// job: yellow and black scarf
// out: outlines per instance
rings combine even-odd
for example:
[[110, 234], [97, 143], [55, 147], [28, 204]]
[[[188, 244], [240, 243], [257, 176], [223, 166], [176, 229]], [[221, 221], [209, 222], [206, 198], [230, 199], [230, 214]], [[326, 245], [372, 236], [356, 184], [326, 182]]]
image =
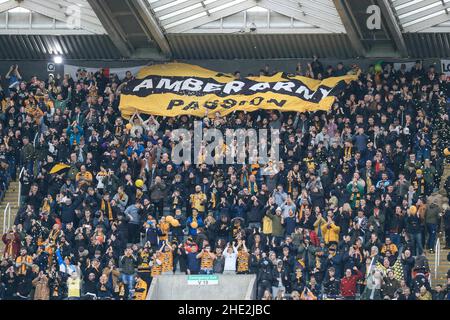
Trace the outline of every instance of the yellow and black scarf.
[[352, 146], [348, 146], [350, 147], [345, 147], [344, 150], [344, 159], [348, 159], [347, 160], [351, 159], [352, 155]]
[[109, 221], [113, 221], [114, 220], [113, 211], [109, 201], [108, 202], [103, 199], [101, 201], [101, 208], [100, 208], [107, 216]]
[[416, 178], [413, 182], [413, 186], [416, 191], [417, 192], [422, 195], [423, 194], [425, 193], [425, 181], [424, 177], [420, 177], [422, 178]]

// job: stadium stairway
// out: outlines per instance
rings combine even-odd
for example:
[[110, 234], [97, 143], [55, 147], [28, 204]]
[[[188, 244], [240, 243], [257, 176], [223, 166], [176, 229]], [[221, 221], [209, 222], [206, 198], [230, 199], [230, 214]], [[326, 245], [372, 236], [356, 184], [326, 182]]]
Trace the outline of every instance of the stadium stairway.
[[[1, 237], [6, 230], [3, 229], [4, 218], [8, 219], [8, 217], [3, 214], [7, 205], [9, 202], [11, 209], [11, 225], [13, 224], [16, 214], [19, 208], [18, 207], [19, 182], [11, 181], [3, 199], [1, 200], [0, 207], [0, 227]], [[3, 252], [4, 243], [0, 240], [0, 256]]]
[[447, 273], [450, 268], [450, 263], [447, 259], [448, 254], [450, 253], [450, 249], [444, 249], [445, 241], [444, 237], [440, 237], [440, 241], [441, 245], [439, 264], [437, 268], [437, 272], [435, 274], [435, 253], [429, 253], [427, 249], [426, 255], [429, 265], [431, 274], [431, 278], [432, 286], [439, 284], [445, 285], [447, 282]]

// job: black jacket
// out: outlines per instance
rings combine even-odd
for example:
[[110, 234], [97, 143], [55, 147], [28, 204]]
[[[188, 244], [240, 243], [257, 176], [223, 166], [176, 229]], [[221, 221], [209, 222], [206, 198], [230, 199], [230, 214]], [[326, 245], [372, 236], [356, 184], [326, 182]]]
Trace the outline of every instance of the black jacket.
[[252, 202], [249, 206], [249, 209], [247, 213], [247, 222], [250, 223], [261, 223], [262, 220], [264, 216], [264, 209], [263, 211], [264, 206], [262, 204], [258, 203], [259, 204], [255, 206]]
[[325, 280], [323, 284], [324, 292], [326, 295], [331, 297], [339, 295], [340, 289], [340, 282], [338, 279], [334, 278], [332, 279], [334, 280], [329, 279]]
[[93, 294], [97, 295], [97, 283], [95, 279], [92, 281], [88, 279], [85, 279], [83, 287], [83, 293], [86, 294]]
[[419, 217], [416, 216], [416, 215], [412, 215], [407, 217], [405, 222], [406, 224], [406, 231], [411, 234], [421, 233], [420, 232], [420, 225], [421, 225]]

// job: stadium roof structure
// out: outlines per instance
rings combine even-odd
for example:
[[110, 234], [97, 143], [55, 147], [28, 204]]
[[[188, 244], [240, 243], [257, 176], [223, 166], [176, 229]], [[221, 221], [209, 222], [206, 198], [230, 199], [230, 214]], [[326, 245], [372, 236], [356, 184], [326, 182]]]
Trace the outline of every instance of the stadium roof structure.
[[[91, 59], [98, 58], [171, 59], [298, 58], [314, 55], [342, 58], [392, 56], [397, 57], [450, 57], [450, 0], [128, 0], [0, 0], [0, 45], [18, 44], [29, 50], [28, 59], [40, 59], [54, 52], [65, 55], [72, 55], [73, 59]], [[0, 49], [0, 59], [17, 59], [13, 50]], [[380, 19], [379, 27], [370, 28], [367, 21], [376, 13]]]
[[40, 34], [51, 35], [67, 35], [102, 34], [106, 34], [106, 32], [96, 15], [86, 0], [47, 0], [43, 1], [35, 0], [0, 0], [0, 34], [13, 34], [36, 35]]

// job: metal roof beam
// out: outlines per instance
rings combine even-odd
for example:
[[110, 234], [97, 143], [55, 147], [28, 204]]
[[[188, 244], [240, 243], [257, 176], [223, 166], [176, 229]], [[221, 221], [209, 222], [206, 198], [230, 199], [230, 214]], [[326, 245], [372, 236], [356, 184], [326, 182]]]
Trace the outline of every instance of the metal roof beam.
[[402, 34], [392, 8], [388, 0], [377, 0], [377, 3], [380, 8], [383, 17], [389, 32], [391, 36], [392, 41], [394, 45], [398, 50], [401, 56], [406, 57], [408, 56], [408, 51]]
[[8, 11], [15, 8], [19, 6], [19, 3], [14, 0], [10, 0], [1, 4], [0, 5], [0, 13], [7, 11]]
[[52, 35], [59, 36], [63, 34], [66, 35], [93, 35], [93, 33], [86, 30], [82, 30], [60, 29], [50, 29], [46, 28], [42, 29], [36, 28], [10, 28], [5, 29], [0, 27], [0, 35], [9, 35], [13, 34], [18, 35]]
[[[175, 2], [177, 0], [162, 0], [158, 1], [151, 3], [151, 6], [154, 8], [156, 8], [164, 6], [171, 3]], [[199, 1], [201, 0], [196, 0]]]
[[[207, 10], [211, 11], [212, 10], [219, 7], [223, 6], [225, 3], [221, 1], [216, 1], [206, 6], [206, 10], [205, 9], [201, 4], [197, 7], [187, 11], [177, 14], [166, 19], [161, 19], [161, 17], [158, 19], [160, 20], [162, 25], [166, 26], [170, 24], [175, 23], [178, 21], [188, 18], [197, 14], [207, 13]], [[256, 1], [251, 1], [253, 2], [253, 6], [256, 6]], [[219, 10], [217, 11], [213, 13], [219, 13], [223, 10]]]
[[[198, 5], [197, 4], [201, 5], [202, 1], [198, 0], [189, 0], [179, 4], [165, 8], [166, 9], [158, 10], [156, 14], [159, 17], [174, 13], [175, 12], [181, 10], [186, 9], [194, 5]], [[220, 3], [221, 6], [224, 3]]]
[[436, 26], [442, 23], [450, 21], [450, 14], [446, 14], [444, 10], [441, 15], [436, 16], [430, 19], [427, 19], [417, 23], [411, 25], [406, 27], [404, 27], [404, 32], [409, 32], [413, 33], [416, 32], [420, 32], [432, 27]]
[[362, 42], [359, 36], [359, 33], [357, 29], [357, 25], [354, 24], [352, 19], [350, 15], [349, 9], [345, 0], [332, 0], [338, 12], [354, 50], [357, 52], [358, 56], [363, 57], [366, 55], [366, 51]]
[[[395, 0], [395, 3], [393, 3], [396, 7], [412, 2], [412, 0]], [[392, 3], [392, 0], [391, 1]]]
[[[277, 27], [273, 28], [261, 27], [263, 28], [257, 27], [257, 34], [300, 34], [298, 33], [305, 34], [325, 34], [330, 35], [329, 31], [318, 28], [302, 28], [300, 33], [298, 28], [290, 27], [283, 28], [281, 27]], [[242, 33], [242, 27], [232, 27], [228, 28], [201, 28], [190, 30], [189, 33], [194, 34], [237, 34]]]
[[107, 1], [97, 0], [87, 0], [101, 22], [108, 35], [123, 57], [130, 57], [134, 49], [132, 45], [126, 40], [126, 36], [124, 32], [112, 15], [111, 9], [106, 5]]
[[335, 17], [340, 18], [336, 10], [332, 5], [331, 1], [326, 5], [321, 3], [317, 3], [316, 1], [305, 0], [301, 1], [295, 0], [289, 0], [287, 1], [281, 1], [284, 3], [290, 3], [296, 7], [300, 7], [306, 11], [311, 10], [311, 11], [323, 13], [325, 15], [327, 14], [331, 16], [337, 18]]
[[155, 41], [163, 54], [170, 58], [172, 54], [170, 46], [157, 20], [152, 13], [146, 3], [142, 0], [126, 0], [126, 2], [130, 8], [133, 14], [144, 31], [149, 41]]
[[46, 2], [51, 3], [52, 3], [61, 7], [65, 7], [76, 6], [80, 8], [82, 17], [87, 20], [90, 21], [100, 23], [96, 15], [92, 9], [93, 8], [91, 8], [87, 6], [80, 6], [78, 3], [72, 2], [65, 0], [45, 0]]
[[450, 33], [450, 27], [446, 26], [435, 26], [425, 29], [422, 31], [421, 32], [439, 33]]
[[154, 8], [158, 8], [166, 5], [167, 4], [177, 1], [175, 0], [161, 0], [153, 2], [150, 5]]
[[314, 12], [306, 13], [306, 11], [304, 15], [300, 7], [296, 8], [286, 4], [271, 0], [259, 0], [258, 5], [262, 6], [275, 12], [288, 16], [292, 17], [299, 20], [319, 27], [329, 31], [333, 33], [339, 33], [345, 31], [344, 27], [340, 24], [340, 21], [332, 21], [330, 17], [323, 17], [320, 13]]
[[446, 2], [446, 3], [439, 2], [439, 5], [437, 5], [431, 8], [416, 13], [400, 19], [400, 20], [403, 26], [404, 25], [414, 21], [442, 11], [450, 9], [450, 2]]
[[[58, 7], [56, 7], [50, 3], [40, 3], [33, 0], [27, 0], [20, 3], [20, 7], [24, 8], [37, 13], [54, 18], [60, 21], [66, 22], [68, 19], [68, 15], [64, 12]], [[87, 21], [80, 17], [81, 24], [78, 29], [85, 29], [91, 31], [91, 32], [100, 34], [104, 33], [104, 29], [101, 25]]]
[[235, 14], [249, 9], [255, 6], [257, 2], [248, 0], [250, 1], [245, 1], [236, 5], [231, 6], [222, 10], [217, 11], [213, 13], [212, 12], [210, 16], [206, 16], [194, 19], [185, 23], [180, 24], [170, 28], [167, 28], [166, 31], [172, 33], [179, 33], [186, 32], [190, 30], [221, 18]]
[[396, 12], [398, 16], [400, 16], [420, 9], [433, 4], [438, 5], [439, 1], [438, 3], [436, 0], [423, 0], [421, 1], [408, 6], [404, 7], [400, 9], [396, 9]]

